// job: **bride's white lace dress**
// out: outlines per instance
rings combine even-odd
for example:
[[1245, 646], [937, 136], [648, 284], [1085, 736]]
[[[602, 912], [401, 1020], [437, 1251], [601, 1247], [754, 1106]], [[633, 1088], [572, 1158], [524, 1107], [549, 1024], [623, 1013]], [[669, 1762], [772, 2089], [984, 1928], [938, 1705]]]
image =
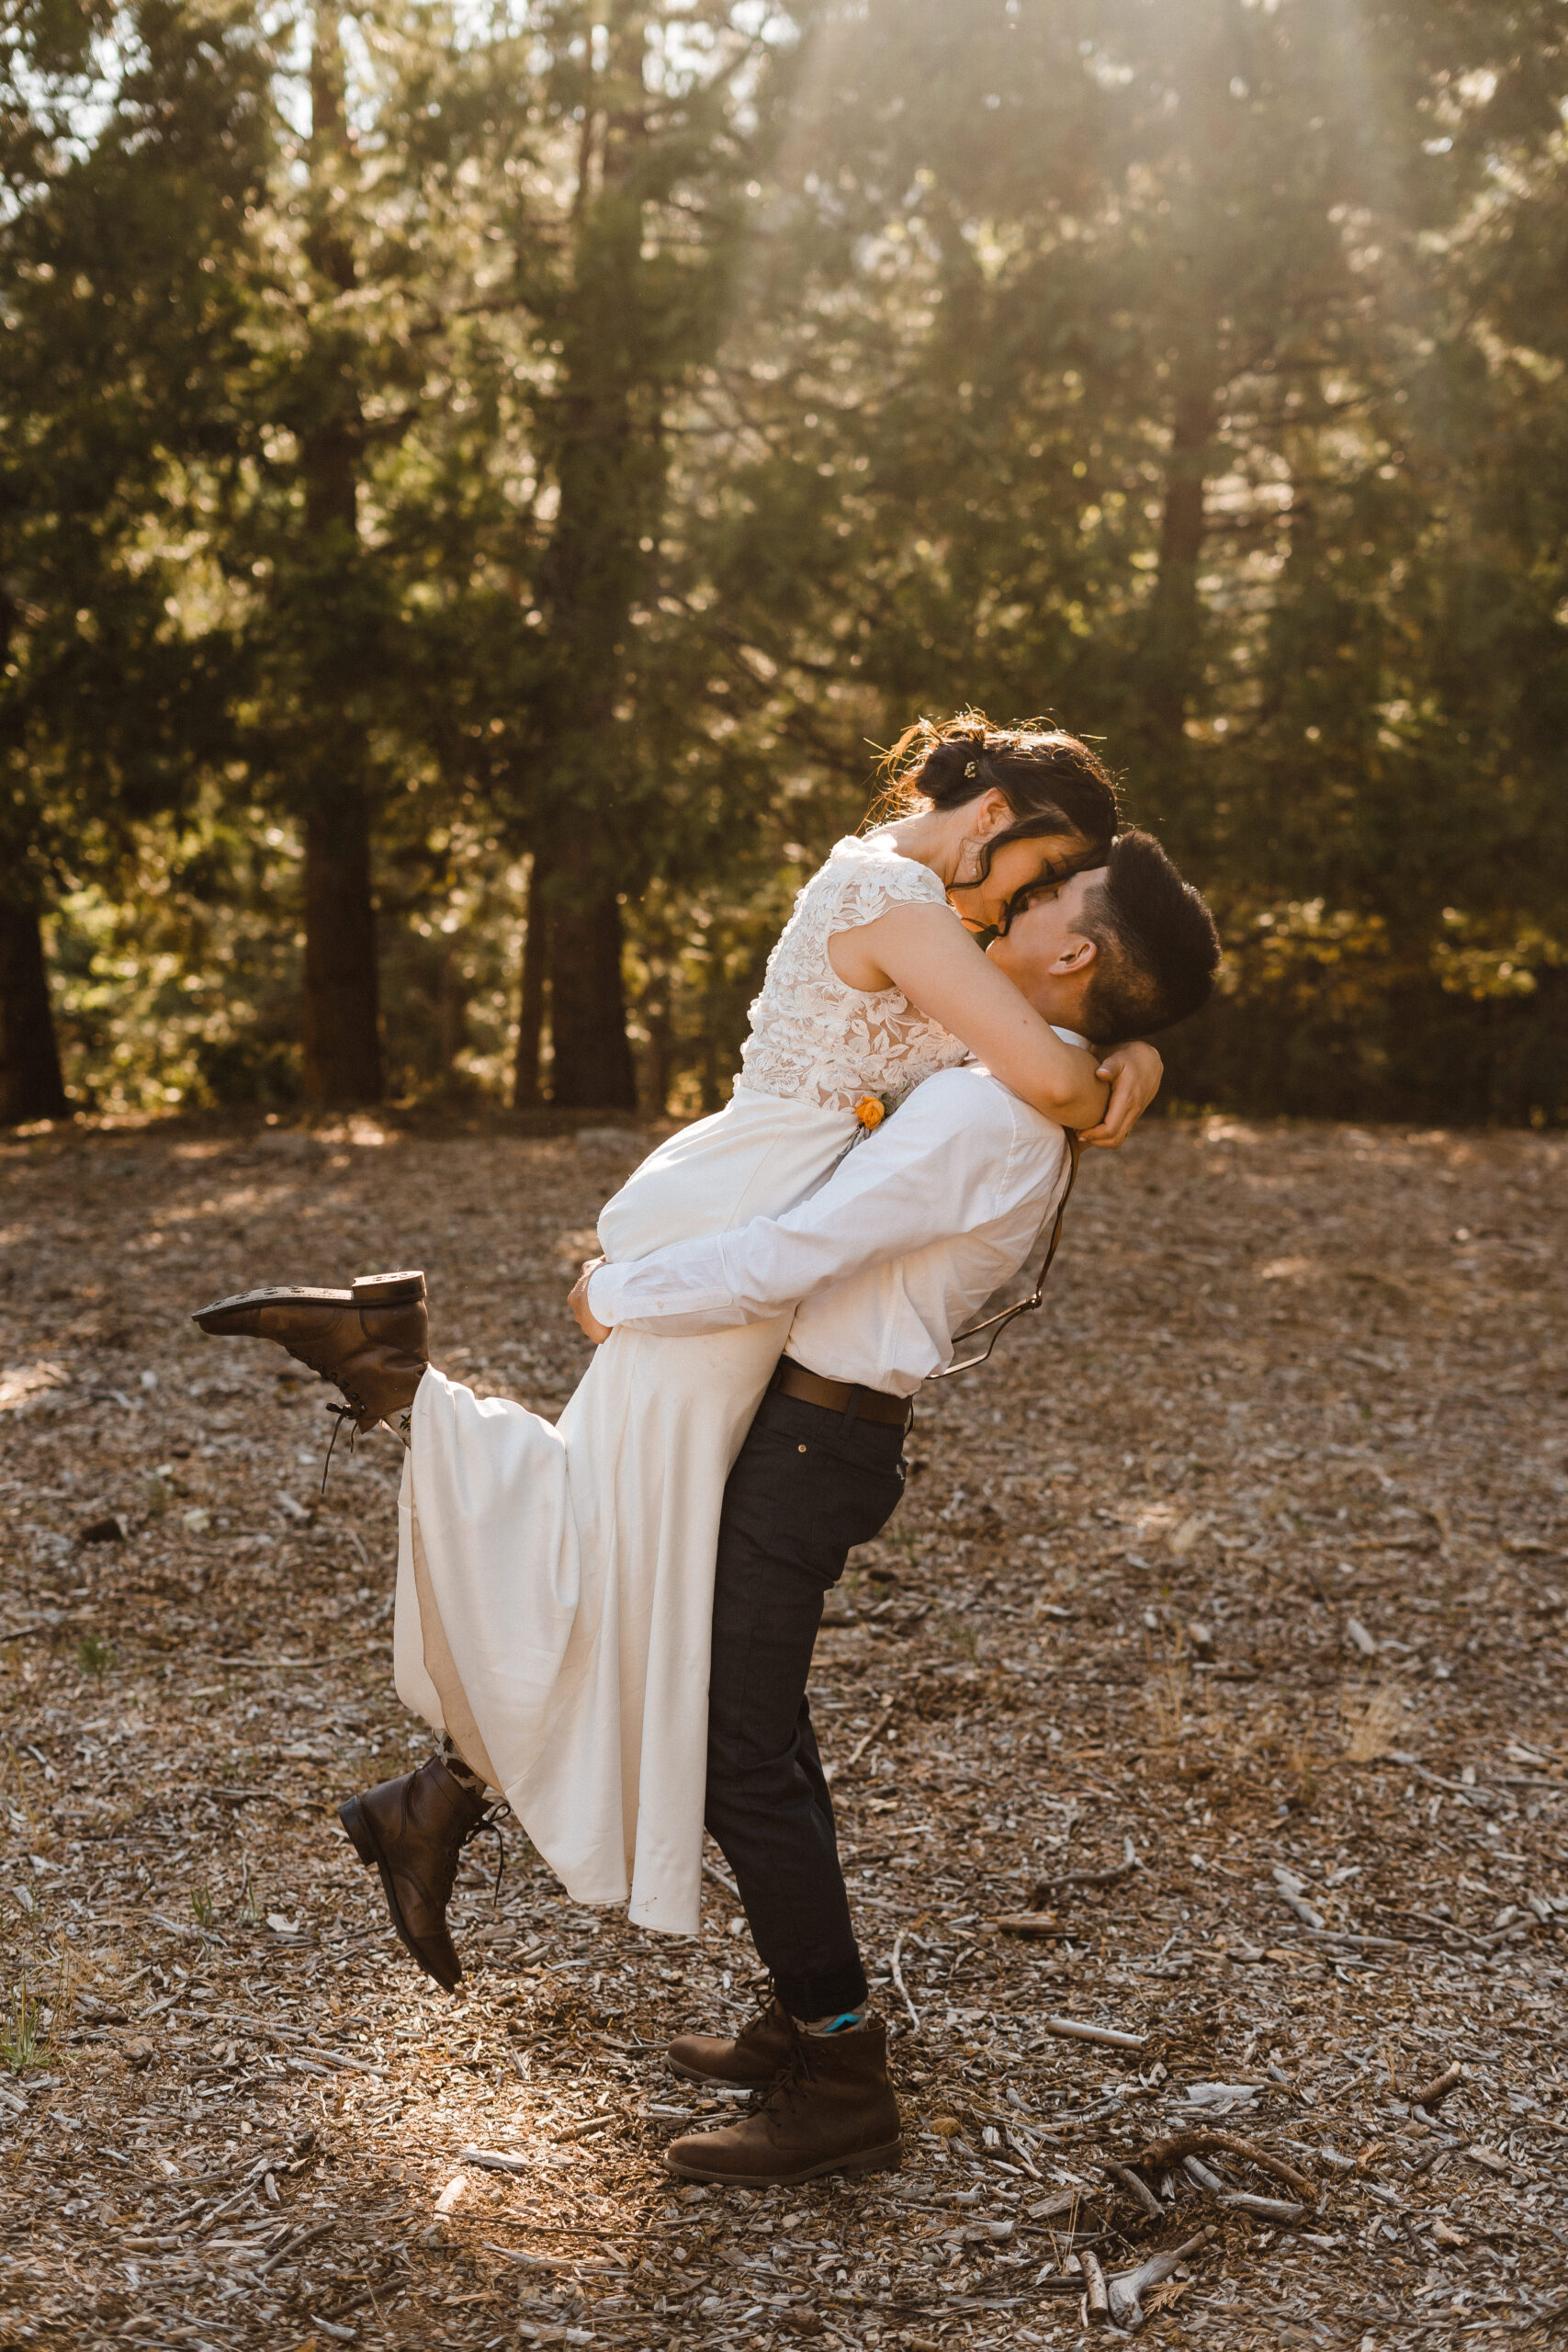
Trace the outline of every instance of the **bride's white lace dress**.
[[[686, 1935], [699, 1928], [710, 1620], [718, 1519], [725, 1480], [788, 1335], [789, 1317], [702, 1339], [613, 1332], [555, 1426], [507, 1399], [481, 1399], [433, 1369], [418, 1388], [401, 1497], [395, 1663], [399, 1695], [486, 1772], [574, 1899], [594, 1905], [628, 1900], [637, 1923]], [[939, 879], [878, 834], [842, 841], [801, 892], [767, 967], [731, 1102], [660, 1146], [602, 1211], [597, 1230], [606, 1257], [621, 1261], [790, 1209], [818, 1188], [858, 1135], [855, 1105], [871, 1094], [891, 1106], [927, 1076], [963, 1058], [964, 1046], [892, 990], [869, 995], [845, 987], [828, 960], [829, 939], [904, 902], [946, 903]]]

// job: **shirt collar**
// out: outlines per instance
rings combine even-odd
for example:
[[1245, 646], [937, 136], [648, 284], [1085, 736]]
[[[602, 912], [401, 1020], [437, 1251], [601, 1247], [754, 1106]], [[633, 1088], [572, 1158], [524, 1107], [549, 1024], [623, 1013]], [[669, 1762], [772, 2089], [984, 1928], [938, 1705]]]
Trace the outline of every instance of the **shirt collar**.
[[[1059, 1024], [1052, 1023], [1054, 1031], [1062, 1040], [1069, 1045], [1092, 1053], [1097, 1051], [1092, 1042], [1085, 1036]], [[975, 1054], [967, 1054], [960, 1067], [984, 1069], [987, 1067]]]

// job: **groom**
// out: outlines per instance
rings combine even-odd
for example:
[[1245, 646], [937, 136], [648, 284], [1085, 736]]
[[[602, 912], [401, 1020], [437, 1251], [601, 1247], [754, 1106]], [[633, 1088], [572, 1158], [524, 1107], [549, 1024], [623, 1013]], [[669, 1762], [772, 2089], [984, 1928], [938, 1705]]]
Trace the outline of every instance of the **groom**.
[[[669, 2054], [685, 2077], [764, 2094], [737, 2123], [674, 2142], [665, 2160], [684, 2179], [760, 2187], [887, 2166], [899, 2159], [899, 2117], [887, 2071], [886, 2028], [871, 2015], [806, 1687], [824, 1595], [842, 1573], [849, 1550], [876, 1535], [899, 1502], [913, 1393], [952, 1360], [953, 1338], [1024, 1265], [1066, 1189], [1069, 1155], [1064, 1133], [973, 1064], [926, 1080], [802, 1207], [632, 1262], [588, 1267], [571, 1295], [580, 1327], [598, 1343], [617, 1325], [674, 1336], [716, 1331], [796, 1308], [784, 1356], [728, 1480], [718, 1540], [710, 1673], [706, 1825], [729, 1863], [773, 1993], [765, 2008], [734, 2041], [682, 2036]], [[1119, 839], [1106, 864], [1039, 895], [988, 951], [1038, 1011], [1063, 1031], [1106, 1046], [1159, 1031], [1196, 1011], [1208, 1000], [1221, 950], [1209, 910], [1149, 835]]]

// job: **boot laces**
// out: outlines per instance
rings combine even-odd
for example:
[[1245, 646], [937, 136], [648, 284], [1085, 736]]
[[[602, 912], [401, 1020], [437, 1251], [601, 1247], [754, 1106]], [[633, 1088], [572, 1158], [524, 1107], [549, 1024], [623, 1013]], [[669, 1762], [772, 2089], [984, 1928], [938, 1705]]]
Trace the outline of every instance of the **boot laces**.
[[748, 2112], [757, 2116], [784, 2111], [796, 2105], [809, 2091], [812, 2080], [806, 2038], [794, 2018], [790, 2017], [791, 2050], [784, 2068], [767, 2086], [751, 2091]]
[[335, 1418], [323, 1464], [319, 1497], [325, 1498], [329, 1472], [336, 1443], [345, 1419], [355, 1424], [349, 1434], [348, 1450], [352, 1458], [356, 1445], [358, 1410], [352, 1405], [331, 1404], [327, 1408]]
[[738, 2041], [766, 2019], [777, 1999], [776, 1985], [771, 1972], [762, 1971], [751, 1978], [747, 1988], [754, 2006], [750, 2014], [735, 2037]]
[[462, 1835], [459, 1840], [460, 1851], [486, 1832], [495, 1836], [497, 1842], [497, 1871], [491, 1894], [492, 1913], [498, 1906], [506, 1854], [505, 1844], [501, 1824], [508, 1809], [503, 1800], [486, 1805], [484, 1811]]

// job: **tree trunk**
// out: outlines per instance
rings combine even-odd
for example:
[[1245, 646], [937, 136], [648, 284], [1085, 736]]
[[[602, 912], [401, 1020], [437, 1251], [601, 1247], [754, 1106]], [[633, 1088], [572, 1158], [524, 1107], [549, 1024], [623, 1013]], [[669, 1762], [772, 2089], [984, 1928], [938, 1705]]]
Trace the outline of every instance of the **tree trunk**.
[[382, 1085], [374, 912], [370, 884], [370, 814], [365, 791], [347, 782], [319, 795], [307, 815], [305, 830], [305, 956], [303, 1019], [306, 1096], [314, 1105], [369, 1103], [381, 1100]]
[[528, 887], [512, 1107], [518, 1110], [538, 1108], [544, 1101], [540, 1068], [545, 1014], [548, 948], [546, 889], [547, 868], [541, 853], [534, 852]]
[[626, 1029], [626, 1007], [621, 963], [623, 918], [614, 879], [603, 880], [586, 852], [565, 859], [567, 888], [552, 906], [549, 918], [550, 1005], [554, 1053], [552, 1101], [562, 1108], [637, 1109], [636, 1068]]
[[1182, 741], [1196, 668], [1201, 620], [1198, 578], [1206, 530], [1204, 505], [1205, 469], [1213, 430], [1216, 395], [1213, 351], [1206, 341], [1181, 355], [1175, 397], [1165, 501], [1161, 520], [1156, 582], [1152, 606], [1145, 702], [1145, 728], [1153, 748], [1165, 751]]
[[444, 1091], [453, 1095], [460, 1091], [465, 1082], [457, 1063], [468, 1042], [468, 1018], [471, 995], [470, 985], [463, 967], [463, 950], [455, 944], [449, 944], [442, 960], [438, 1002], [438, 1047], [441, 1068], [440, 1083]]
[[548, 925], [554, 1102], [558, 1105], [636, 1108], [636, 1083], [621, 970], [621, 892], [640, 849], [619, 787], [618, 735], [632, 610], [647, 588], [649, 547], [657, 540], [666, 463], [660, 429], [661, 392], [642, 266], [647, 11], [634, 0], [619, 0], [606, 14], [607, 46], [595, 102], [585, 113], [574, 212], [571, 299], [563, 320], [558, 391], [550, 410], [548, 452], [558, 487], [558, 509], [541, 587], [549, 610], [554, 673], [546, 701], [547, 759], [541, 763], [540, 789], [553, 834]]
[[[321, 600], [321, 631], [305, 672], [315, 717], [314, 749], [305, 784], [305, 955], [303, 1025], [306, 1097], [315, 1104], [378, 1102], [383, 1091], [372, 875], [370, 764], [364, 727], [345, 695], [340, 667], [345, 650], [331, 622], [352, 600], [359, 558], [357, 496], [364, 423], [351, 342], [330, 322], [317, 332], [318, 410], [299, 435], [307, 554]], [[310, 198], [317, 214], [306, 241], [307, 255], [334, 298], [350, 296], [357, 284], [357, 266], [337, 197], [354, 159], [345, 119], [344, 70], [336, 16], [324, 5], [316, 11], [311, 66]]]
[[64, 1091], [52, 1014], [38, 904], [0, 899], [0, 1125], [69, 1117], [72, 1108]]
[[1170, 433], [1158, 547], [1158, 566], [1145, 650], [1142, 728], [1151, 782], [1157, 785], [1156, 812], [1179, 855], [1191, 816], [1191, 763], [1186, 728], [1203, 659], [1203, 613], [1198, 583], [1207, 529], [1204, 481], [1212, 459], [1222, 384], [1221, 319], [1226, 310], [1223, 259], [1235, 243], [1227, 228], [1235, 135], [1228, 41], [1223, 12], [1211, 12], [1206, 34], [1195, 23], [1175, 81], [1179, 119], [1185, 119], [1185, 167], [1174, 190], [1160, 300], [1169, 369]]

